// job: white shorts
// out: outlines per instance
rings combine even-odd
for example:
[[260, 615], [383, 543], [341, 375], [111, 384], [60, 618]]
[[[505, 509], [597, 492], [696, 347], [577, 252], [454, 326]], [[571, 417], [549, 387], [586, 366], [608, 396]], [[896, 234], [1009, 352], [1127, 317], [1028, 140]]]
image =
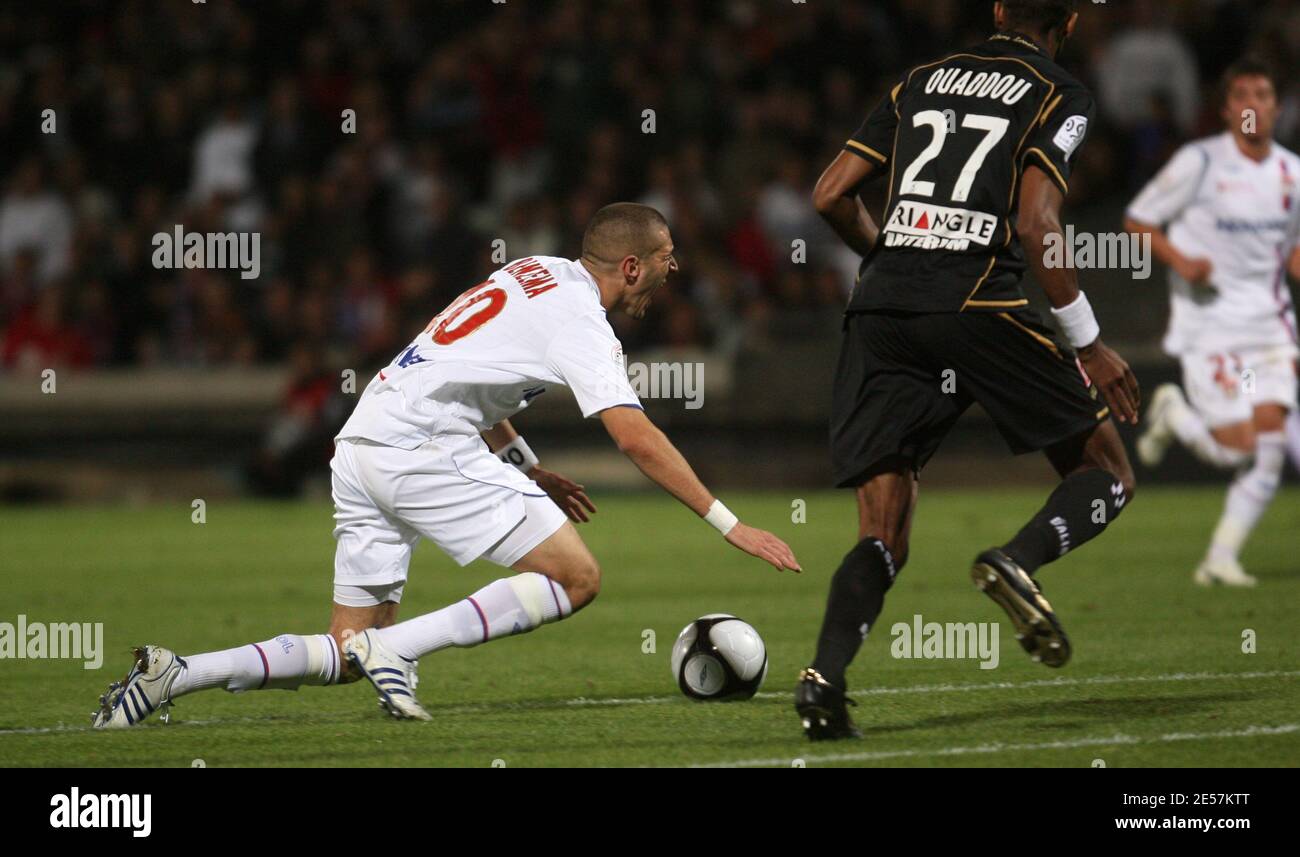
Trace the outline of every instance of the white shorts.
[[1262, 349], [1226, 353], [1188, 352], [1181, 357], [1184, 383], [1189, 401], [1211, 428], [1252, 421], [1254, 407], [1265, 404], [1277, 404], [1291, 411], [1297, 410], [1297, 379], [1294, 354], [1290, 349]]
[[423, 537], [432, 541], [462, 567], [481, 557], [508, 568], [561, 527], [567, 518], [541, 488], [517, 469], [500, 461], [478, 436], [440, 438], [411, 451], [360, 440], [338, 440], [331, 464], [336, 527], [335, 602], [351, 606], [371, 606], [400, 599], [414, 545]]

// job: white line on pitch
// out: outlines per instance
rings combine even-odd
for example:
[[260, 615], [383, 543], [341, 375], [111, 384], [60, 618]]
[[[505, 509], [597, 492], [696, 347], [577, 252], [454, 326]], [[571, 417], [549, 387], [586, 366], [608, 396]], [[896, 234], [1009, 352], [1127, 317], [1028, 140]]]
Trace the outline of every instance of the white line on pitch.
[[940, 757], [1027, 751], [1074, 749], [1095, 746], [1137, 745], [1199, 740], [1225, 739], [1282, 735], [1300, 731], [1300, 724], [1285, 724], [1277, 726], [1252, 726], [1241, 729], [1201, 733], [1176, 733], [1147, 737], [1119, 734], [1103, 737], [1033, 743], [1006, 744], [996, 743], [936, 749], [921, 749], [832, 754], [819, 756], [796, 756], [781, 758], [754, 759], [691, 765], [698, 768], [712, 768], [792, 766], [796, 757], [806, 763], [819, 763], [886, 760], [914, 757]]
[[[885, 695], [974, 692], [994, 690], [1041, 689], [1134, 683], [1160, 683], [1220, 680], [1242, 680], [1299, 677], [1300, 670], [1227, 673], [1180, 673], [1145, 676], [1102, 676], [1083, 678], [1060, 678], [1012, 682], [996, 682], [867, 688], [852, 691], [853, 697], [863, 697]], [[428, 706], [432, 713], [446, 715], [560, 708], [564, 707], [650, 705], [680, 701], [682, 696], [667, 696], [595, 698], [582, 697], [565, 700], [525, 700], [516, 702], [476, 703], [444, 707]], [[292, 719], [291, 715], [263, 716], [189, 720], [178, 720], [178, 725], [199, 726], [265, 722], [273, 720]], [[89, 726], [63, 724], [51, 727], [23, 727], [0, 730], [0, 736], [92, 731]], [[791, 692], [769, 691], [756, 694], [758, 699], [785, 699], [791, 697]]]
[[[1260, 671], [1235, 673], [1179, 673], [1148, 676], [1102, 676], [1082, 678], [1057, 678], [1014, 682], [1004, 681], [998, 682], [922, 685], [855, 689], [849, 692], [855, 697], [890, 695], [986, 691], [992, 690], [1032, 689], [1135, 683], [1149, 683], [1203, 681], [1221, 679], [1249, 679], [1295, 677], [1300, 676], [1300, 671]], [[612, 698], [577, 698], [563, 703], [569, 705], [618, 705], [655, 704], [673, 701], [680, 698], [675, 696]], [[791, 696], [791, 692], [769, 691], [756, 694], [757, 699], [781, 699]]]

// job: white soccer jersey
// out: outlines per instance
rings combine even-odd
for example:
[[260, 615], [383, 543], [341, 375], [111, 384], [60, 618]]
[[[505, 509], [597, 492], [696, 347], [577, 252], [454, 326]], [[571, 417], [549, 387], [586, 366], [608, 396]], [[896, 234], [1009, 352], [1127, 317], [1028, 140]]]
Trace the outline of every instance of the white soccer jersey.
[[454, 300], [418, 337], [371, 380], [337, 439], [358, 438], [410, 450], [442, 435], [474, 435], [520, 411], [553, 384], [570, 387], [585, 418], [613, 406], [641, 406], [626, 373], [622, 347], [607, 320], [595, 279], [578, 261], [537, 255], [512, 262]]
[[1231, 134], [1226, 133], [1186, 144], [1132, 202], [1126, 214], [1142, 224], [1167, 225], [1168, 240], [1188, 258], [1207, 258], [1212, 265], [1211, 289], [1193, 286], [1171, 271], [1170, 275], [1171, 317], [1163, 347], [1173, 356], [1193, 352], [1227, 352], [1272, 349], [1296, 353], [1296, 317], [1285, 279], [1286, 263], [1300, 232], [1300, 157], [1275, 143], [1264, 162], [1256, 162], [1242, 154]]

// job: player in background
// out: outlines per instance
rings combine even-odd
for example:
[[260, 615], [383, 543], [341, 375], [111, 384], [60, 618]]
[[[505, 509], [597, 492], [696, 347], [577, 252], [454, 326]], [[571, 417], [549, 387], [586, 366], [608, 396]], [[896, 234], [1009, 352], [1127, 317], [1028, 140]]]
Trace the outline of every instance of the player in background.
[[[1074, 0], [1004, 0], [993, 7], [997, 33], [984, 43], [912, 69], [901, 78], [822, 175], [813, 194], [817, 209], [848, 245], [865, 256], [847, 312], [833, 395], [831, 441], [836, 485], [856, 489], [860, 540], [835, 572], [813, 663], [801, 673], [794, 702], [807, 736], [814, 740], [860, 736], [846, 710], [846, 669], [882, 611], [884, 597], [907, 560], [920, 471], [962, 412], [976, 401], [989, 413], [1014, 453], [1042, 450], [1063, 479], [1038, 513], [1007, 543], [979, 554], [971, 570], [973, 582], [1008, 613], [1023, 647], [1037, 661], [1058, 668], [1070, 658], [1070, 642], [1032, 575], [1100, 534], [1134, 495], [1134, 476], [1110, 413], [1125, 422], [1136, 423], [1140, 394], [1127, 364], [1100, 340], [1100, 329], [1072, 269], [1044, 265], [1048, 237], [1061, 235], [1060, 213], [1074, 157], [1095, 111], [1092, 95], [1053, 60], [1078, 20]], [[1020, 283], [1027, 263], [1035, 272], [1069, 347], [1029, 309]], [[879, 230], [857, 196], [862, 184], [878, 175], [889, 175], [889, 201]]]
[[[605, 315], [616, 310], [641, 319], [655, 292], [678, 267], [667, 224], [657, 210], [622, 202], [597, 211], [585, 232], [581, 258], [532, 257], [514, 261], [459, 297], [369, 383], [337, 439], [332, 467], [337, 541], [333, 614], [328, 635], [283, 634], [264, 642], [181, 658], [162, 646], [140, 646], [128, 678], [102, 697], [93, 725], [115, 729], [136, 724], [182, 695], [213, 687], [233, 691], [335, 684], [366, 677], [379, 692], [381, 705], [397, 718], [431, 719], [413, 693], [413, 664], [418, 658], [451, 646], [468, 647], [567, 618], [590, 603], [599, 592], [601, 571], [570, 520], [584, 522], [595, 509], [580, 485], [545, 470], [508, 420], [551, 386], [569, 386], [585, 418], [599, 416], [616, 445], [651, 479], [719, 530], [730, 544], [781, 569], [800, 570], [791, 549], [774, 535], [745, 525], [708, 491], [667, 437], [648, 420], [629, 382], [620, 345]], [[394, 625], [413, 548], [420, 538], [431, 540], [462, 566], [482, 557], [515, 572], [442, 609]]]
[[[1300, 473], [1300, 409], [1292, 412], [1288, 418], [1286, 429], [1287, 443], [1293, 467], [1297, 473]], [[1300, 280], [1300, 272], [1294, 272], [1293, 277]], [[1300, 363], [1296, 370], [1300, 375]]]
[[1297, 359], [1296, 318], [1286, 280], [1287, 269], [1300, 277], [1300, 251], [1295, 248], [1300, 221], [1300, 158], [1271, 139], [1279, 108], [1274, 82], [1267, 66], [1249, 58], [1230, 66], [1223, 79], [1223, 134], [1185, 144], [1128, 206], [1125, 229], [1150, 236], [1155, 254], [1169, 269], [1171, 315], [1163, 348], [1180, 360], [1187, 398], [1176, 384], [1161, 385], [1152, 398], [1147, 430], [1137, 444], [1144, 465], [1157, 467], [1174, 438], [1208, 464], [1235, 472], [1223, 513], [1193, 580], [1202, 585], [1254, 586], [1257, 580], [1243, 570], [1239, 560], [1241, 549], [1279, 488], [1287, 452], [1286, 421], [1297, 405]]

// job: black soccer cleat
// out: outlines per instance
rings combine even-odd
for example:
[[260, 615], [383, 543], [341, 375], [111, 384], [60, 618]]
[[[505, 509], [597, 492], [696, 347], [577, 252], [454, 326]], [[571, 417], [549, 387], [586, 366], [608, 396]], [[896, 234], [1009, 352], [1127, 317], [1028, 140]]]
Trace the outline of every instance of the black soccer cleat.
[[795, 707], [800, 717], [805, 734], [812, 741], [860, 738], [862, 734], [850, 718], [846, 705], [857, 705], [845, 695], [845, 691], [830, 684], [815, 670], [810, 667], [801, 671], [795, 694]]
[[976, 559], [971, 571], [973, 583], [1006, 612], [1016, 629], [1016, 638], [1033, 660], [1058, 669], [1069, 660], [1071, 653], [1070, 643], [1050, 604], [1043, 595], [1039, 586], [1016, 562], [999, 549], [994, 548], [981, 553]]

